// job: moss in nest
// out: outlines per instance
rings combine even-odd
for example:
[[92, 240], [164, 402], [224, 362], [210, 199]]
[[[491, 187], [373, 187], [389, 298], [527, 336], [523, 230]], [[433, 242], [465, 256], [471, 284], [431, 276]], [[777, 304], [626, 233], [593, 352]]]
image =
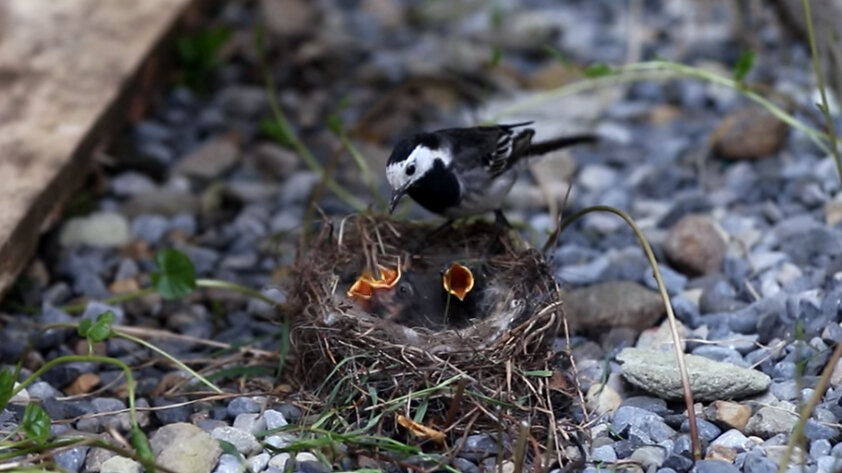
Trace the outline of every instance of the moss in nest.
[[[564, 414], [575, 388], [569, 382], [558, 356], [550, 349], [562, 319], [561, 302], [557, 285], [541, 253], [527, 247], [515, 235], [501, 235], [497, 227], [485, 222], [466, 223], [435, 233], [429, 224], [392, 221], [374, 216], [352, 216], [334, 228], [327, 225], [301, 254], [293, 273], [287, 309], [292, 316], [291, 342], [295, 357], [297, 379], [305, 389], [315, 390], [313, 401], [333, 405], [337, 430], [376, 426], [378, 432], [400, 438], [414, 431], [395, 421], [396, 416], [423, 417], [419, 422], [433, 430], [447, 433], [446, 446], [430, 446], [443, 449], [458, 446], [460, 437], [473, 432], [493, 433], [503, 429], [515, 438], [520, 421], [528, 421], [533, 439], [543, 446], [552, 431], [552, 439], [566, 438]], [[364, 273], [370, 287], [363, 289], [363, 303], [347, 294]], [[399, 279], [381, 271], [381, 267], [400, 269]], [[403, 284], [409, 287], [409, 298], [400, 291]], [[554, 450], [559, 461], [562, 442]]]

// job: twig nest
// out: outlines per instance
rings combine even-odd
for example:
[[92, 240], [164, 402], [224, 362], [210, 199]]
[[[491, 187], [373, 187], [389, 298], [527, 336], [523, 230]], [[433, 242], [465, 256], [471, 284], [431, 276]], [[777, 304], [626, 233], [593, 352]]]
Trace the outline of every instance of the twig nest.
[[[302, 252], [293, 271], [288, 310], [292, 320], [291, 341], [295, 356], [298, 377], [305, 387], [332, 385], [335, 394], [346, 389], [351, 397], [375, 388], [380, 404], [368, 407], [386, 409], [390, 401], [427, 390], [426, 426], [451, 432], [484, 426], [495, 430], [527, 417], [545, 434], [550, 426], [557, 427], [558, 402], [567, 405], [571, 389], [550, 346], [562, 319], [559, 289], [541, 253], [527, 248], [518, 238], [486, 222], [468, 223], [437, 231], [429, 224], [398, 222], [371, 216], [351, 216], [335, 226], [325, 226]], [[465, 397], [453, 408], [453, 386], [466, 382]], [[496, 407], [489, 399], [507, 403], [509, 415], [494, 416]], [[404, 410], [412, 405], [405, 402], [387, 412], [413, 417], [415, 413]], [[428, 390], [446, 383], [448, 389]], [[400, 430], [393, 418], [390, 429]]]

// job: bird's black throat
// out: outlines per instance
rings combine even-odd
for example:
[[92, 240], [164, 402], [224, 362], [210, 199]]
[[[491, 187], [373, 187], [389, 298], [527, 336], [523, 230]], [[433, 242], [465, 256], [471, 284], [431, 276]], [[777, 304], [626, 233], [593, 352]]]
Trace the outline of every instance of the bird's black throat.
[[451, 169], [448, 169], [442, 161], [436, 160], [433, 167], [408, 188], [408, 194], [420, 205], [432, 213], [442, 214], [448, 209], [458, 205], [461, 199], [460, 194], [460, 185], [458, 179]]

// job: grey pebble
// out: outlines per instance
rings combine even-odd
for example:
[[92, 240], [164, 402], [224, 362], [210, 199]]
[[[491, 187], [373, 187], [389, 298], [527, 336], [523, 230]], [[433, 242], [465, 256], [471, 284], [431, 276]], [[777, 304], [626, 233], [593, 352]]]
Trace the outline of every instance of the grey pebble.
[[54, 454], [52, 459], [55, 461], [56, 465], [65, 470], [76, 473], [80, 471], [81, 468], [84, 464], [89, 447], [85, 446], [80, 446], [67, 449]]
[[248, 397], [237, 397], [230, 401], [227, 407], [228, 415], [233, 418], [242, 413], [259, 413], [261, 409], [261, 405], [254, 400]]

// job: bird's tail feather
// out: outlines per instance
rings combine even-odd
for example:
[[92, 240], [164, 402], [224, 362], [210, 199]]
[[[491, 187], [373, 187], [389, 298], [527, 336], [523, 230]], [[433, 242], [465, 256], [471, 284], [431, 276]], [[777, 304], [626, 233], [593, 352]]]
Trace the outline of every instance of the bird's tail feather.
[[564, 148], [580, 144], [586, 144], [598, 142], [599, 136], [592, 134], [579, 134], [556, 138], [548, 140], [532, 143], [526, 152], [526, 155], [531, 156], [541, 155]]

